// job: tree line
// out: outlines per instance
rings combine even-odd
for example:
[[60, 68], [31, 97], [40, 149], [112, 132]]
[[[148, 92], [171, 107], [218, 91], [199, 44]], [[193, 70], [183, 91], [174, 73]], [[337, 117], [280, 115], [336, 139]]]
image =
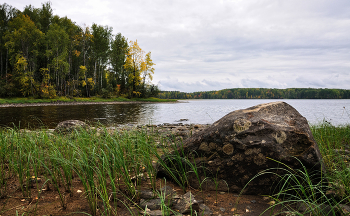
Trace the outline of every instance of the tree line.
[[140, 47], [137, 41], [129, 41], [120, 33], [113, 35], [111, 27], [98, 25], [94, 23], [91, 27], [87, 26], [79, 26], [69, 18], [53, 15], [51, 3], [42, 3], [42, 8], [35, 8], [31, 5], [27, 6], [21, 11], [5, 3], [0, 6], [0, 97], [30, 96], [40, 98], [52, 98], [59, 96], [78, 97], [100, 95], [104, 97], [118, 96], [135, 97], [148, 97], [157, 95], [159, 91], [157, 87], [150, 82], [154, 73], [154, 64], [151, 57], [151, 52], [145, 53]]
[[338, 89], [330, 89], [300, 88], [274, 89], [263, 88], [235, 88], [231, 89], [226, 89], [218, 91], [211, 91], [188, 93], [176, 91], [161, 91], [158, 95], [159, 98], [164, 99], [350, 99], [350, 90]]

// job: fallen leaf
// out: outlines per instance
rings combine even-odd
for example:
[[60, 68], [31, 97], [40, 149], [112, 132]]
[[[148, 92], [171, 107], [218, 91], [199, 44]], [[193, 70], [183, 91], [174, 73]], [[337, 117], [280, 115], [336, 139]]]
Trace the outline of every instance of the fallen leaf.
[[27, 200], [23, 199], [21, 201], [23, 202]]
[[231, 211], [236, 211], [236, 208], [232, 208]]
[[265, 196], [264, 195], [263, 200], [269, 200], [271, 198], [267, 196]]
[[81, 190], [77, 190], [77, 193], [82, 193], [82, 191]]
[[275, 201], [271, 201], [267, 203], [270, 205], [274, 205], [275, 203]]

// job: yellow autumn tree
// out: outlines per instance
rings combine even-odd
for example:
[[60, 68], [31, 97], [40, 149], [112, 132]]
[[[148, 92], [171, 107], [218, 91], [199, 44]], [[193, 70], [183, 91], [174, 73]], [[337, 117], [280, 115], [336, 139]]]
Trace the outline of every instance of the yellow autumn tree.
[[139, 85], [140, 85], [142, 80], [141, 75], [142, 71], [144, 67], [144, 52], [139, 46], [136, 39], [136, 41], [130, 41], [129, 44], [129, 48], [124, 67], [127, 70], [128, 74], [128, 84], [131, 85], [131, 92], [138, 94], [136, 90]]
[[131, 88], [131, 93], [135, 96], [139, 97], [143, 95], [146, 90], [148, 79], [150, 82], [153, 78], [154, 70], [154, 64], [151, 58], [151, 52], [148, 52], [145, 56], [145, 53], [139, 46], [136, 39], [136, 41], [129, 41], [129, 47], [124, 67], [128, 73], [128, 83]]
[[152, 60], [151, 57], [151, 52], [148, 52], [145, 57], [145, 60], [143, 64], [143, 69], [142, 73], [143, 75], [143, 84], [145, 85], [147, 81], [147, 77], [151, 82], [153, 79], [154, 70], [155, 70], [153, 66], [155, 65]]
[[18, 54], [16, 57], [15, 70], [15, 79], [17, 83], [17, 87], [24, 97], [30, 95], [31, 91], [31, 85], [33, 81], [32, 74], [32, 73], [28, 71], [28, 64], [27, 60], [22, 54]]
[[39, 70], [42, 75], [42, 82], [40, 88], [40, 96], [44, 98], [52, 98], [56, 97], [56, 92], [55, 87], [50, 84], [50, 78], [49, 69], [47, 68], [40, 68], [40, 70]]

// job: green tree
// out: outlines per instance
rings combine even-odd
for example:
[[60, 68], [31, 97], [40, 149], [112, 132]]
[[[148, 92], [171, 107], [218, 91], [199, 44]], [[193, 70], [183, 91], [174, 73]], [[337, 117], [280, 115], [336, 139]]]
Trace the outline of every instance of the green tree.
[[[77, 44], [81, 47], [81, 51], [75, 50], [75, 56], [79, 56], [81, 52], [82, 53], [82, 56], [83, 60], [82, 65], [79, 66], [79, 74], [83, 73], [80, 71], [83, 71], [84, 75], [84, 77], [85, 85], [82, 85], [82, 87], [85, 87], [86, 96], [89, 97], [90, 95], [90, 91], [89, 91], [87, 83], [88, 83], [88, 71], [86, 66], [87, 64], [87, 59], [91, 58], [90, 57], [91, 52], [91, 48], [93, 41], [93, 36], [90, 31], [90, 28], [86, 26], [85, 26], [81, 28], [80, 33], [75, 36], [75, 40]], [[81, 70], [81, 66], [84, 66], [84, 70]]]
[[69, 69], [66, 75], [65, 85], [65, 91], [67, 95], [75, 93], [78, 82], [79, 77], [78, 75], [81, 62], [79, 62], [79, 58], [75, 58], [80, 56], [81, 51], [77, 51], [82, 49], [79, 46], [78, 36], [81, 34], [81, 30], [79, 26], [75, 25], [75, 23], [71, 20], [66, 17], [64, 17], [57, 20], [54, 20], [66, 33], [68, 35], [67, 46], [66, 48], [67, 52], [67, 60]]
[[5, 3], [0, 5], [0, 74], [1, 72], [0, 77], [6, 76], [5, 77], [5, 85], [7, 84], [8, 76], [7, 77], [8, 67], [8, 63], [9, 55], [8, 57], [9, 52], [7, 51], [9, 51], [5, 46], [4, 36], [8, 29], [9, 28], [8, 23], [20, 13], [18, 10], [9, 5]]
[[126, 57], [128, 53], [128, 43], [126, 38], [120, 33], [118, 33], [115, 37], [111, 44], [111, 48], [110, 61], [112, 68], [113, 73], [114, 71], [115, 79], [115, 83], [114, 85], [112, 80], [112, 84], [115, 89], [116, 85], [120, 85], [120, 90], [121, 92], [125, 92], [127, 82], [127, 78], [125, 68], [124, 70], [124, 65], [126, 61]]
[[[22, 56], [26, 61], [28, 65], [26, 67], [26, 72], [31, 75], [30, 81], [31, 79], [31, 88], [34, 88], [35, 92], [37, 92], [34, 85], [33, 78], [33, 74], [36, 69], [36, 63], [38, 52], [39, 43], [40, 43], [43, 37], [43, 33], [37, 29], [33, 21], [26, 15], [20, 15], [9, 22], [9, 30], [5, 34], [5, 41], [6, 39], [5, 47], [9, 50], [11, 63], [14, 67], [18, 62], [18, 55]], [[34, 91], [31, 91], [31, 92], [34, 97]]]
[[107, 27], [109, 26], [104, 26], [98, 25], [94, 23], [92, 26], [93, 43], [92, 44], [92, 55], [94, 62], [94, 81], [95, 85], [98, 84], [98, 88], [102, 89], [103, 87], [105, 70], [107, 66], [110, 49], [110, 44], [112, 37], [112, 28]]
[[63, 95], [63, 86], [62, 86], [65, 77], [68, 73], [69, 69], [69, 65], [67, 61], [67, 48], [69, 41], [68, 35], [62, 27], [55, 23], [50, 25], [49, 29], [46, 35], [46, 40], [48, 49], [46, 53], [49, 61], [49, 67], [47, 67], [52, 69], [52, 73], [55, 81], [57, 91], [59, 95]]

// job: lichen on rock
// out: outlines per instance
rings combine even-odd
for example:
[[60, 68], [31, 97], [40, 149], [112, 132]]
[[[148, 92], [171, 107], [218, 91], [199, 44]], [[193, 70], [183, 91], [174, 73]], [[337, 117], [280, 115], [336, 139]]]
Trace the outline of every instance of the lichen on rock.
[[[318, 175], [323, 168], [321, 157], [317, 144], [313, 138], [312, 134], [307, 121], [300, 113], [287, 103], [283, 102], [271, 102], [273, 103], [262, 104], [242, 110], [233, 111], [204, 130], [195, 134], [191, 137], [185, 140], [183, 144], [183, 155], [196, 155], [207, 159], [206, 161], [202, 160], [196, 167], [205, 167], [205, 169], [198, 169], [198, 175], [203, 177], [212, 178], [220, 177], [220, 180], [226, 182], [229, 188], [237, 192], [245, 188], [245, 193], [250, 194], [268, 194], [272, 192], [272, 182], [277, 182], [274, 175], [269, 175], [253, 179], [260, 171], [278, 167], [284, 164], [293, 169], [300, 169], [304, 166], [309, 173]], [[197, 182], [190, 177], [188, 182]], [[193, 154], [191, 152], [197, 152]]]

